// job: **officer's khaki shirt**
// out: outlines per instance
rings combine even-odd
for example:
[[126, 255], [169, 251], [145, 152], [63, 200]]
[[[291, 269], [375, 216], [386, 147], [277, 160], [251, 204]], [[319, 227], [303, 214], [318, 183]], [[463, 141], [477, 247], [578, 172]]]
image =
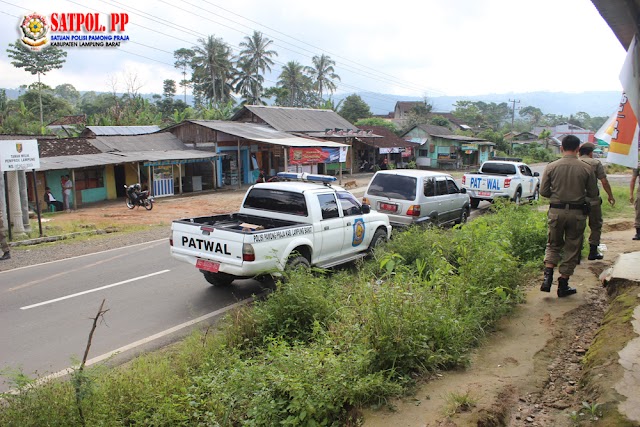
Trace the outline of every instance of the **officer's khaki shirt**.
[[[580, 160], [590, 165], [596, 177], [596, 182], [603, 179], [607, 177], [604, 167], [600, 161], [584, 154], [583, 156], [579, 156]], [[599, 204], [599, 190], [597, 195], [596, 200]]]
[[597, 185], [596, 176], [593, 172], [590, 165], [578, 159], [574, 154], [569, 155], [564, 155], [561, 159], [554, 161], [547, 165], [544, 171], [541, 183], [540, 192], [541, 195], [550, 199], [550, 203], [562, 203], [581, 204], [585, 202], [587, 197], [591, 199], [598, 197], [599, 193]]

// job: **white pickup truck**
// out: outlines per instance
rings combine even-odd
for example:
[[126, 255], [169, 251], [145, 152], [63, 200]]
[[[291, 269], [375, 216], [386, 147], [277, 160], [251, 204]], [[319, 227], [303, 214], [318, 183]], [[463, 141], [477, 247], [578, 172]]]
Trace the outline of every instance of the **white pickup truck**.
[[390, 238], [391, 228], [387, 214], [370, 211], [369, 205], [361, 205], [351, 193], [339, 187], [332, 187], [327, 183], [336, 178], [322, 175], [294, 174], [278, 174], [285, 177], [320, 181], [316, 182], [272, 182], [257, 184], [251, 187], [246, 194], [239, 212], [213, 216], [182, 219], [172, 221], [171, 253], [174, 258], [191, 264], [201, 271], [208, 282], [215, 286], [227, 286], [235, 279], [257, 277], [273, 274], [280, 274], [286, 267], [315, 266], [327, 268], [363, 257], [379, 244]]
[[499, 160], [491, 160], [483, 163], [478, 172], [463, 174], [462, 184], [470, 198], [470, 204], [472, 208], [477, 208], [481, 200], [491, 201], [497, 198], [507, 198], [519, 204], [522, 199], [535, 200], [539, 199], [539, 191], [540, 181], [538, 172], [532, 172], [529, 166], [519, 161]]

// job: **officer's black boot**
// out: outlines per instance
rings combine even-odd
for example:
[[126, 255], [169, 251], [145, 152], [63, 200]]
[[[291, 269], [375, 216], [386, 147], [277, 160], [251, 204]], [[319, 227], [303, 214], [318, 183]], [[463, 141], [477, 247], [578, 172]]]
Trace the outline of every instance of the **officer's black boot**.
[[592, 244], [590, 244], [590, 252], [588, 256], [588, 260], [598, 260], [603, 259], [603, 255], [598, 251], [598, 245]]
[[553, 280], [553, 272], [554, 272], [553, 268], [547, 267], [545, 267], [544, 272], [544, 277], [543, 282], [540, 288], [541, 291], [546, 292], [550, 292]]
[[560, 277], [558, 280], [558, 288], [557, 293], [558, 297], [564, 297], [572, 295], [577, 293], [577, 289], [569, 287], [568, 283], [569, 279]]
[[636, 228], [636, 235], [631, 239], [634, 240], [640, 240], [640, 228]]

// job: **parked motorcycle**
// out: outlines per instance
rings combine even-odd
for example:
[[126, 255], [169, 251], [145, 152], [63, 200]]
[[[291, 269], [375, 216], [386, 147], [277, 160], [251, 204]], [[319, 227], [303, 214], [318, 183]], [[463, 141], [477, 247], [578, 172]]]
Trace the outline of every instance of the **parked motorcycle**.
[[142, 206], [147, 210], [151, 210], [153, 208], [154, 198], [149, 196], [149, 191], [147, 190], [142, 191], [139, 183], [129, 186], [125, 185], [127, 197], [126, 198], [126, 204], [129, 209], [132, 209], [137, 206], [139, 207]]
[[362, 163], [362, 164], [359, 169], [360, 172], [373, 172], [374, 164], [371, 163], [366, 160]]

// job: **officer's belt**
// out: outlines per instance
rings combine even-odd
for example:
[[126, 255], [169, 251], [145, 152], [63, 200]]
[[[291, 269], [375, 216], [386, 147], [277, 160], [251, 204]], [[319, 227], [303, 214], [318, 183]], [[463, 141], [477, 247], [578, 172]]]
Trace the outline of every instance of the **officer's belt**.
[[584, 204], [580, 204], [562, 203], [550, 203], [550, 208], [563, 209], [567, 208], [570, 209], [581, 210], [584, 208]]

